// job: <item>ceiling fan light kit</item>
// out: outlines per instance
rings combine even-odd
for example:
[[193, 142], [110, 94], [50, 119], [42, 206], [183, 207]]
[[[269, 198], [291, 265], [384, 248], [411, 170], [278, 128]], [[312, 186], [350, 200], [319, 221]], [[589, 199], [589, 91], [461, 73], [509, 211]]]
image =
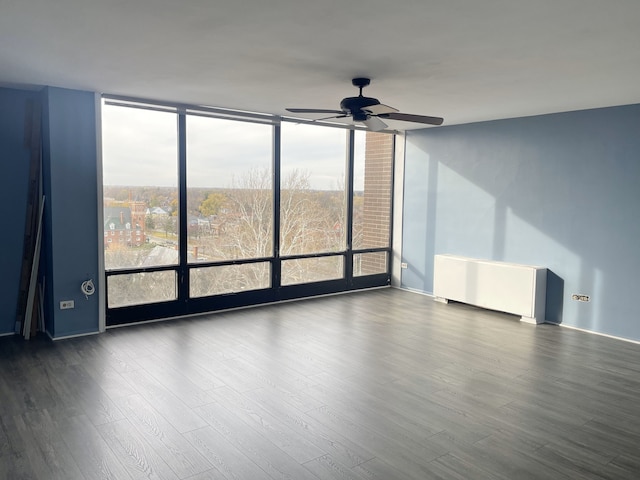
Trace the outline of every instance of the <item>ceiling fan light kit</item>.
[[286, 108], [287, 111], [294, 113], [330, 114], [333, 116], [321, 118], [325, 120], [336, 118], [352, 117], [353, 121], [364, 123], [370, 131], [381, 131], [388, 127], [380, 118], [426, 124], [429, 125], [441, 125], [444, 118], [419, 115], [400, 113], [397, 109], [380, 103], [378, 99], [371, 97], [365, 97], [362, 92], [363, 88], [370, 84], [370, 78], [354, 78], [351, 83], [359, 89], [359, 95], [355, 97], [346, 97], [340, 103], [340, 110], [299, 108]]

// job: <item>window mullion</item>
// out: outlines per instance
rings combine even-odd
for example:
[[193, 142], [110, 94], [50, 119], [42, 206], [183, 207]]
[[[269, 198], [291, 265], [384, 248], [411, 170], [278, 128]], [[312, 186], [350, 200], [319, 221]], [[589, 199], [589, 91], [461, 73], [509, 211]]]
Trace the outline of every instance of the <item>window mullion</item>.
[[274, 259], [272, 263], [272, 288], [279, 288], [281, 284], [281, 270], [280, 247], [280, 203], [281, 197], [280, 193], [281, 189], [281, 126], [276, 124], [273, 128], [273, 164], [272, 168], [273, 178], [272, 188], [273, 196], [273, 227], [272, 231], [273, 237], [273, 255]]
[[346, 172], [346, 177], [345, 181], [346, 187], [345, 191], [346, 199], [346, 225], [344, 226], [346, 236], [345, 277], [350, 286], [352, 282], [353, 272], [353, 213], [354, 177], [354, 151], [355, 133], [352, 129], [347, 132]]
[[187, 236], [188, 232], [187, 209], [187, 183], [186, 166], [187, 162], [186, 153], [186, 113], [184, 109], [179, 109], [178, 116], [178, 177], [179, 189], [178, 193], [179, 199], [178, 203], [179, 211], [178, 209], [179, 237], [178, 241], [179, 247], [178, 291], [178, 299], [185, 300], [189, 298], [189, 275], [187, 263], [188, 263], [188, 240]]

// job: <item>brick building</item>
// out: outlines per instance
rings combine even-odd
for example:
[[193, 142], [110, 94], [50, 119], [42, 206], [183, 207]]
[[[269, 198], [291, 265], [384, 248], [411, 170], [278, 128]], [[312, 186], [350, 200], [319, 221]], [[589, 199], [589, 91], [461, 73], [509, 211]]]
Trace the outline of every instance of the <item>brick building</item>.
[[104, 240], [105, 248], [109, 248], [111, 245], [116, 244], [126, 246], [139, 246], [145, 243], [146, 239], [145, 234], [145, 221], [146, 207], [144, 202], [129, 202], [127, 206], [114, 206], [104, 207]]

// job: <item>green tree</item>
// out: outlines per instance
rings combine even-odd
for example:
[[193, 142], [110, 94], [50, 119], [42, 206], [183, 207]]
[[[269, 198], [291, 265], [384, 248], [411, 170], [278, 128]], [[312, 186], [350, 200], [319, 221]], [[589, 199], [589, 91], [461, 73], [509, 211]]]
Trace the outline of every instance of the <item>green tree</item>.
[[207, 217], [215, 215], [219, 213], [220, 209], [224, 206], [227, 201], [227, 197], [222, 193], [210, 193], [202, 202], [198, 208], [198, 211], [203, 215]]
[[171, 216], [175, 216], [174, 217], [178, 215], [178, 202], [177, 195], [172, 195], [173, 198], [171, 200], [169, 204], [169, 209]]

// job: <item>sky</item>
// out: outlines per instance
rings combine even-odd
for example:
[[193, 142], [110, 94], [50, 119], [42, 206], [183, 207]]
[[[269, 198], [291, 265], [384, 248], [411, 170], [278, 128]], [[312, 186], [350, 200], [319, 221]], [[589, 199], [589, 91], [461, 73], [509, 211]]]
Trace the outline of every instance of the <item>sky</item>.
[[[177, 187], [177, 114], [102, 104], [103, 181], [105, 185], [142, 186], [166, 186]], [[187, 187], [208, 187], [229, 188], [251, 169], [271, 169], [272, 127], [268, 125], [187, 115]], [[345, 176], [346, 129], [282, 122], [281, 169], [283, 178], [295, 168], [310, 173], [311, 189], [335, 190], [337, 185], [343, 185]], [[356, 132], [356, 177], [354, 187], [356, 191], [363, 189], [364, 132]]]

